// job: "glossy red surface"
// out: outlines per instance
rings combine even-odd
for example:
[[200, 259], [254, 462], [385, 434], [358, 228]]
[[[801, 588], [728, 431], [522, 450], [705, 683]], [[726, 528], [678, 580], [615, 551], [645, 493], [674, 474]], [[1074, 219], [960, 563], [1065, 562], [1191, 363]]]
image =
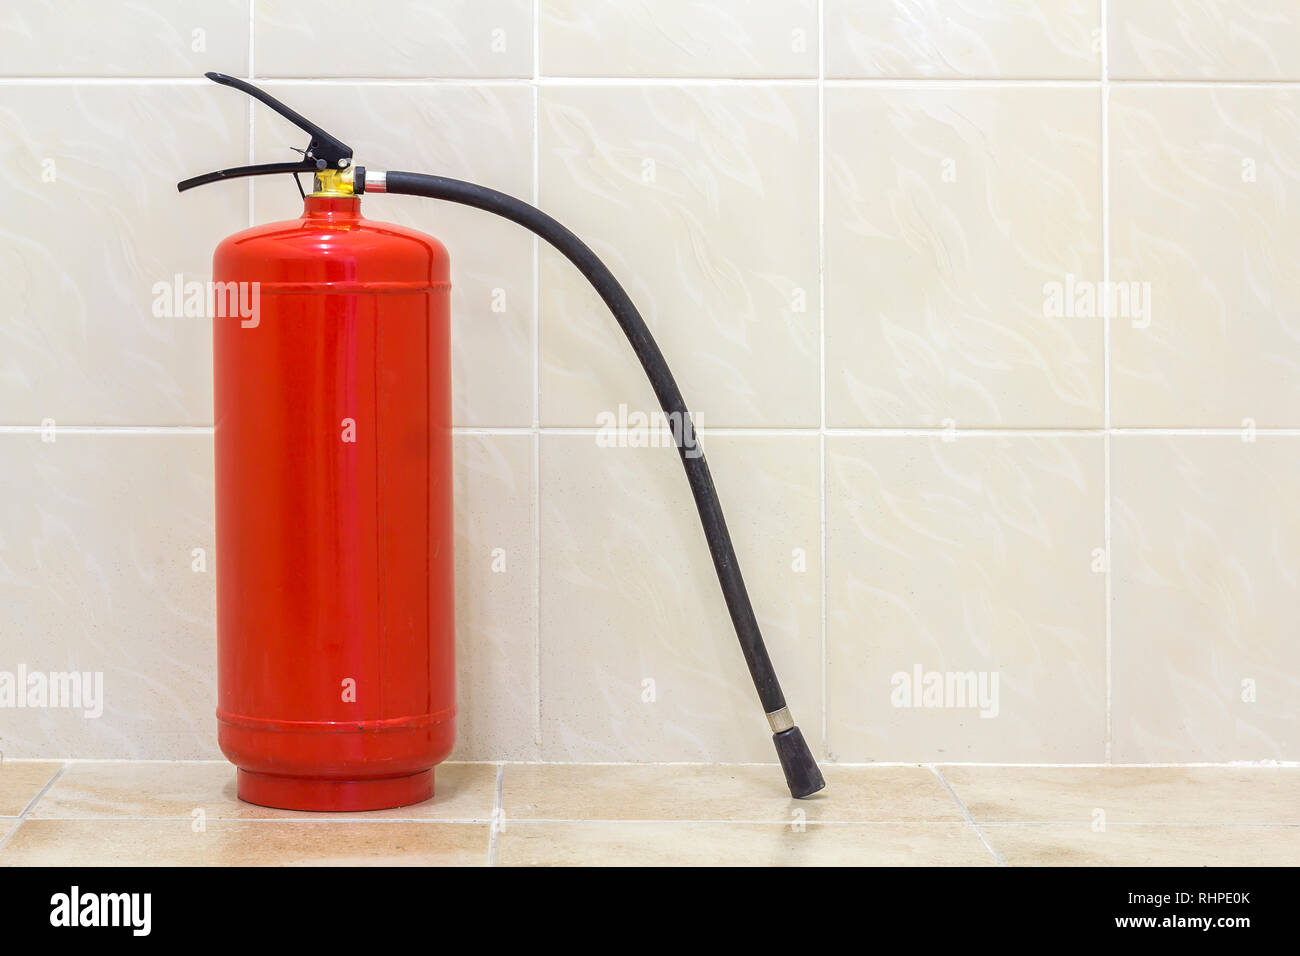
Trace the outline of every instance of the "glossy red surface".
[[259, 283], [257, 314], [214, 319], [219, 741], [225, 755], [240, 768], [239, 793], [246, 800], [289, 809], [354, 810], [403, 805], [432, 795], [432, 767], [450, 753], [454, 737], [454, 645], [448, 256], [438, 240], [410, 230], [361, 218], [357, 198], [308, 198], [301, 219], [258, 227], [224, 239], [214, 255], [214, 280]]

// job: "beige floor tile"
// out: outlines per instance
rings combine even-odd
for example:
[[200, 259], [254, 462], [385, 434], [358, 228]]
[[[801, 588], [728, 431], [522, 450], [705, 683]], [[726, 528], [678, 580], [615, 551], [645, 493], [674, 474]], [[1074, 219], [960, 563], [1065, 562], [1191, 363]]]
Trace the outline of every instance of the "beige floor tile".
[[801, 812], [807, 821], [872, 822], [961, 821], [960, 811], [933, 773], [920, 767], [822, 767], [828, 786], [821, 794], [806, 800], [792, 800], [776, 765], [633, 765], [554, 765], [507, 765], [503, 780], [503, 811], [507, 819], [562, 820], [710, 820], [787, 822]]
[[1094, 768], [970, 767], [942, 767], [942, 773], [977, 822], [1120, 823], [1147, 824], [1300, 824], [1300, 768], [1261, 767], [1221, 768], [1105, 767]]
[[680, 823], [508, 823], [498, 837], [498, 864], [512, 866], [541, 865], [635, 865], [642, 866], [707, 865], [787, 866], [798, 865], [991, 865], [994, 861], [972, 828], [964, 824], [810, 825], [802, 832], [782, 824]]
[[1097, 833], [1088, 826], [991, 826], [983, 827], [982, 833], [1006, 864], [1034, 866], [1134, 866], [1157, 865], [1192, 866], [1294, 866], [1300, 864], [1300, 827], [1220, 826], [1192, 827], [1116, 826]]
[[30, 802], [58, 771], [62, 763], [55, 761], [10, 761], [0, 762], [0, 816], [19, 816]]
[[496, 767], [488, 764], [442, 764], [435, 771], [435, 797], [430, 801], [412, 806], [359, 814], [301, 813], [257, 806], [239, 801], [235, 794], [237, 772], [230, 764], [189, 762], [73, 763], [30, 814], [33, 819], [76, 818], [190, 818], [201, 807], [209, 819], [309, 818], [340, 819], [348, 817], [448, 820], [489, 820], [495, 804]]
[[194, 832], [192, 821], [27, 820], [0, 851], [0, 865], [44, 866], [51, 865], [103, 866], [163, 865], [168, 866], [284, 865], [485, 865], [488, 856], [489, 826], [484, 824], [373, 821], [209, 821], [202, 832]]

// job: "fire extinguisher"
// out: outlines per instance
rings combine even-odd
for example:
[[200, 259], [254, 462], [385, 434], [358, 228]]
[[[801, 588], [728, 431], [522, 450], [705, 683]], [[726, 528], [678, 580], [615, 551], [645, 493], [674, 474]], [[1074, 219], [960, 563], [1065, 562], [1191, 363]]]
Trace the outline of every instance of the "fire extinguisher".
[[224, 239], [214, 254], [213, 280], [218, 292], [243, 282], [258, 290], [256, 315], [214, 319], [214, 353], [219, 745], [238, 770], [238, 795], [250, 803], [299, 810], [363, 810], [408, 805], [433, 796], [433, 769], [453, 748], [455, 714], [448, 254], [438, 239], [360, 216], [361, 194], [405, 194], [455, 202], [494, 213], [533, 231], [569, 259], [592, 284], [623, 330], [670, 421], [679, 422], [675, 438], [740, 647], [771, 729], [790, 793], [803, 798], [824, 788], [824, 779], [786, 704], [755, 618], [711, 476], [684, 400], [639, 311], [606, 266], [574, 233], [532, 205], [483, 186], [433, 175], [369, 170], [353, 163], [353, 149], [265, 92], [238, 78], [207, 72], [207, 78], [255, 97], [311, 136], [300, 161], [236, 167], [184, 180], [178, 190], [256, 174], [313, 174], [300, 219], [252, 228]]

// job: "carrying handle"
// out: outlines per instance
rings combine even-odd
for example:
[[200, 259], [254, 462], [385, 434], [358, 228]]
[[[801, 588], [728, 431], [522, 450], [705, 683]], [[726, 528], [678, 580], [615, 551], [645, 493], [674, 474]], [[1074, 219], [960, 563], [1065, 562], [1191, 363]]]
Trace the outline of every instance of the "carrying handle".
[[195, 187], [223, 180], [251, 176], [285, 173], [315, 173], [327, 170], [340, 170], [348, 168], [352, 164], [353, 149], [263, 90], [239, 78], [216, 72], [206, 72], [205, 76], [216, 83], [230, 87], [245, 93], [267, 106], [310, 135], [310, 140], [300, 162], [263, 164], [235, 167], [216, 171], [187, 179], [177, 184], [178, 191], [182, 192]]

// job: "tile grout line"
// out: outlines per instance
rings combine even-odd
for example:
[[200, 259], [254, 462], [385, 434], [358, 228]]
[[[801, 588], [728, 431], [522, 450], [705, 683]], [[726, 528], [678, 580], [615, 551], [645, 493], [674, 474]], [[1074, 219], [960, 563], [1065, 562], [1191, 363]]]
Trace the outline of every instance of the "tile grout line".
[[[1112, 604], [1113, 572], [1112, 533], [1112, 431], [1111, 354], [1111, 313], [1110, 298], [1107, 294], [1102, 304], [1104, 417], [1103, 460], [1104, 473], [1103, 494], [1105, 714], [1104, 735], [1104, 759], [1108, 765], [1112, 760], [1113, 728], [1113, 617]], [[1109, 86], [1109, 0], [1102, 0], [1100, 9], [1101, 29], [1100, 138], [1102, 289], [1109, 289], [1110, 267]]]
[[[492, 819], [471, 817], [440, 818], [436, 817], [379, 817], [343, 814], [306, 817], [254, 817], [224, 816], [208, 817], [208, 824], [365, 824], [372, 825], [395, 824], [446, 825], [460, 827], [495, 825]], [[791, 821], [781, 818], [727, 818], [715, 817], [689, 818], [538, 817], [513, 820], [513, 825], [553, 824], [576, 825], [658, 825], [759, 826], [788, 827]], [[1107, 829], [1169, 829], [1236, 830], [1251, 829], [1300, 830], [1300, 823], [1271, 822], [1209, 823], [1190, 821], [1109, 821]], [[891, 819], [849, 818], [806, 820], [808, 826], [847, 827], [947, 827], [966, 828], [972, 825], [967, 820]], [[31, 822], [54, 823], [193, 823], [192, 816], [69, 816], [33, 817]], [[1018, 827], [1050, 827], [1092, 829], [1092, 822], [1077, 819], [1055, 820], [988, 820], [976, 827], [999, 829]], [[0, 817], [0, 823], [18, 823], [21, 817]]]
[[818, 72], [817, 101], [818, 116], [817, 171], [818, 203], [818, 282], [819, 304], [818, 332], [819, 342], [819, 499], [820, 556], [819, 565], [821, 612], [820, 656], [821, 730], [821, 753], [825, 759], [830, 759], [828, 680], [828, 579], [827, 556], [827, 428], [826, 298], [825, 167], [825, 38], [824, 0], [818, 0], [817, 11]]
[[504, 818], [503, 803], [503, 784], [506, 764], [503, 762], [498, 766], [494, 790], [494, 803], [490, 828], [487, 866], [494, 867], [498, 865], [499, 849], [499, 833], [502, 828]]
[[[1092, 829], [1090, 821], [1072, 820], [1010, 820], [974, 824], [968, 820], [881, 819], [849, 819], [820, 819], [803, 821], [808, 826], [845, 827], [935, 827], [972, 828], [978, 833], [981, 828], [1052, 827]], [[516, 825], [543, 824], [650, 825], [766, 826], [789, 827], [791, 821], [782, 819], [678, 818], [547, 818], [539, 817], [512, 821]], [[1229, 830], [1234, 829], [1300, 829], [1300, 823], [1214, 823], [1125, 821], [1106, 823], [1109, 829], [1127, 828]], [[1001, 866], [1007, 866], [982, 837], [984, 844]]]
[[[828, 428], [826, 434], [833, 437], [911, 437], [942, 438], [948, 436], [959, 438], [1023, 437], [1028, 438], [1069, 438], [1107, 434], [1105, 429], [958, 429], [954, 430], [914, 428], [890, 429]], [[1163, 437], [1224, 437], [1241, 439], [1241, 428], [1111, 428], [1109, 435]], [[699, 432], [702, 436], [713, 435], [725, 437], [800, 437], [818, 433], [815, 429], [751, 428], [700, 427]], [[595, 435], [601, 433], [598, 428], [551, 426], [540, 426], [540, 432], [561, 435]], [[1300, 437], [1300, 428], [1254, 428], [1253, 435], [1267, 437]], [[453, 428], [453, 434], [467, 433], [463, 428]], [[212, 432], [211, 426], [204, 426], [203, 431]]]
[[[255, 14], [255, 0], [248, 0], [248, 79], [251, 83], [256, 75], [254, 60]], [[254, 100], [250, 99], [247, 104], [248, 114], [248, 165], [255, 164], [254, 152], [255, 124], [256, 112]], [[248, 229], [255, 225], [255, 177], [249, 177], [247, 184], [247, 215]]]
[[974, 830], [980, 841], [999, 867], [1005, 867], [1006, 863], [1002, 859], [985, 836], [964, 803], [958, 796], [944, 776], [937, 765], [931, 764], [928, 767], [957, 805], [967, 822]]
[[[925, 769], [933, 767], [985, 768], [1092, 769], [1179, 769], [1282, 770], [1300, 769], [1300, 761], [1259, 760], [1255, 761], [1116, 763], [1092, 762], [1056, 763], [1030, 762], [912, 761], [834, 761], [833, 766], [852, 769], [874, 769], [907, 767]], [[476, 766], [607, 767], [697, 767], [708, 768], [763, 767], [775, 768], [779, 766], [775, 761], [725, 762], [691, 761], [559, 761], [533, 760], [448, 760], [438, 766]], [[230, 765], [228, 760], [215, 758], [185, 759], [150, 758], [45, 757], [10, 757], [4, 762], [13, 764], [52, 762], [68, 764], [135, 764]]]
[[[457, 826], [480, 826], [493, 824], [490, 817], [396, 817], [363, 815], [369, 813], [380, 813], [384, 811], [346, 811], [318, 816], [257, 817], [253, 816], [207, 816], [207, 825], [218, 823], [263, 824], [271, 823], [334, 824], [445, 824]], [[32, 818], [36, 821], [47, 822], [141, 823], [156, 822], [193, 823], [193, 816], [89, 816], [67, 815]], [[20, 818], [0, 818], [11, 822]]]
[[[1152, 821], [1107, 821], [1105, 825], [1107, 830], [1127, 828], [1228, 830], [1235, 829], [1300, 829], [1300, 822], [1294, 823], [1216, 823]], [[1093, 823], [1089, 821], [1075, 820], [1009, 820], [1005, 821], [986, 821], [981, 825], [986, 828], [1039, 827], [1087, 828], [1092, 831]]]
[[[259, 75], [250, 70], [250, 78], [287, 86], [305, 85], [432, 86], [498, 87], [509, 86], [573, 86], [633, 87], [638, 86], [801, 87], [812, 88], [818, 85], [817, 77], [792, 77], [622, 76], [423, 76], [397, 77], [361, 76], [291, 76]], [[988, 88], [1092, 88], [1101, 86], [1100, 78], [915, 77], [826, 77], [823, 83], [830, 88], [935, 89]], [[0, 86], [204, 86], [210, 81], [187, 74], [153, 76], [31, 75], [0, 75]], [[1300, 79], [1255, 80], [1233, 79], [1139, 79], [1116, 77], [1106, 79], [1107, 84], [1143, 89], [1244, 89], [1267, 90], [1300, 88]]]
[[[1241, 439], [1241, 427], [1130, 427], [1026, 428], [998, 427], [953, 429], [929, 427], [849, 427], [785, 426], [725, 427], [700, 425], [697, 430], [702, 437], [811, 437], [821, 435], [833, 437], [910, 438], [948, 438], [954, 441], [969, 438], [1062, 438], [1118, 436], [1129, 437], [1224, 437]], [[56, 434], [185, 435], [212, 435], [213, 425], [171, 425], [125, 424], [109, 425], [67, 424], [51, 426]], [[474, 436], [526, 436], [538, 433], [565, 436], [596, 436], [603, 433], [599, 426], [569, 426], [521, 425], [517, 426], [452, 426], [451, 434]], [[0, 424], [0, 434], [46, 435], [52, 428], [42, 425]], [[1256, 427], [1251, 434], [1266, 437], [1300, 437], [1300, 427]]]
[[[536, 694], [534, 744], [540, 757], [543, 738], [543, 708], [541, 688], [541, 590], [542, 572], [541, 549], [541, 410], [542, 392], [541, 369], [541, 344], [542, 324], [540, 259], [541, 255], [540, 237], [534, 233], [532, 237], [533, 347], [534, 402], [532, 428], [533, 475], [532, 502], [534, 565], [533, 595], [534, 599], [533, 657]], [[540, 25], [541, 0], [532, 0], [533, 79], [531, 88], [532, 108], [532, 204], [540, 208]]]
[[13, 829], [0, 840], [0, 852], [3, 852], [4, 848], [8, 843], [18, 832], [27, 820], [30, 814], [44, 796], [62, 776], [68, 767], [68, 762], [64, 761], [60, 765], [58, 769], [28, 803], [22, 812], [17, 818]]

